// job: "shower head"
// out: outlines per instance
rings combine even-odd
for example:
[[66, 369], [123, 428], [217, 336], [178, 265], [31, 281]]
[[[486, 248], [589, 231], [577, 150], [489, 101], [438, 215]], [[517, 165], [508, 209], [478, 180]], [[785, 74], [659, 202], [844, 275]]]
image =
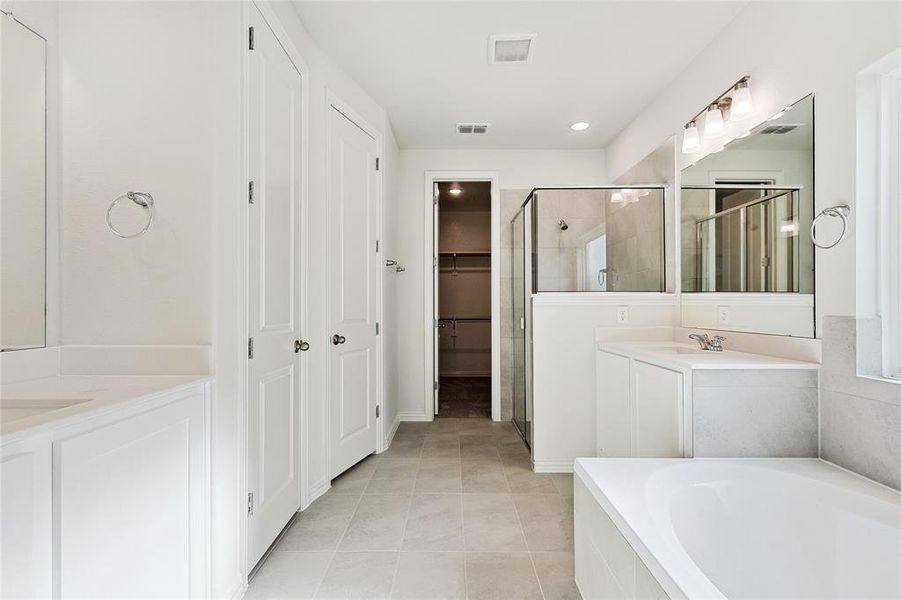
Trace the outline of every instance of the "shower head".
[[561, 219], [559, 221], [559, 227], [561, 231], [566, 231], [569, 227], [565, 220]]

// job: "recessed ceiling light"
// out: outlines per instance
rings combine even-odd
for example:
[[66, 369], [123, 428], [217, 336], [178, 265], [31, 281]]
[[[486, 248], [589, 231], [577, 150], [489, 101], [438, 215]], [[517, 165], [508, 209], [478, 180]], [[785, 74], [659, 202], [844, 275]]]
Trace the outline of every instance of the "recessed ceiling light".
[[448, 191], [452, 196], [458, 196], [462, 194], [463, 190], [459, 183], [455, 182], [450, 186]]
[[570, 125], [570, 129], [574, 131], [583, 131], [589, 128], [590, 124], [587, 122], [575, 122]]

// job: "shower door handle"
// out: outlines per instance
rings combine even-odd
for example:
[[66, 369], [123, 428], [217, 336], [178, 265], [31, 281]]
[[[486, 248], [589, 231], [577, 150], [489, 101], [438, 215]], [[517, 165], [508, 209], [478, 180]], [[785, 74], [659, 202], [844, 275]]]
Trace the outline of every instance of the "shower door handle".
[[345, 337], [338, 334], [334, 334], [332, 338], [332, 344], [334, 345], [338, 345], [343, 344], [347, 341]]

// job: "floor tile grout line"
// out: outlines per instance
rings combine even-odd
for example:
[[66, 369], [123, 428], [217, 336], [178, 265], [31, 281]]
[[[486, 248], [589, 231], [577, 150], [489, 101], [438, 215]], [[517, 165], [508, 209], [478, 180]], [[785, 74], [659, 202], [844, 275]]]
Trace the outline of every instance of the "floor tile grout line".
[[389, 589], [389, 598], [393, 597], [399, 568], [400, 558], [400, 552], [403, 548], [406, 535], [407, 526], [409, 521], [410, 515], [412, 509], [413, 495], [411, 494], [406, 513], [398, 547], [398, 549], [395, 553], [395, 565], [394, 572]]

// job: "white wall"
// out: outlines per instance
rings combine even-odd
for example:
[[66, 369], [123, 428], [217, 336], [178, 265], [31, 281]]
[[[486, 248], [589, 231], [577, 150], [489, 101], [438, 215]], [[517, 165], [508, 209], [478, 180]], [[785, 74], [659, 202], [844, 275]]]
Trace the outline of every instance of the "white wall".
[[397, 259], [407, 270], [401, 274], [389, 273], [388, 278], [393, 286], [392, 305], [386, 306], [386, 312], [394, 321], [394, 360], [388, 363], [388, 375], [397, 403], [397, 409], [402, 419], [431, 419], [423, 395], [431, 380], [431, 348], [424, 347], [423, 329], [426, 325], [426, 295], [431, 292], [424, 286], [426, 265], [425, 242], [432, 234], [423, 227], [427, 210], [431, 213], [431, 200], [425, 196], [425, 171], [498, 171], [500, 189], [528, 189], [539, 186], [600, 184], [606, 181], [603, 151], [527, 150], [401, 150], [397, 192], [387, 200], [386, 211], [387, 233], [385, 258]]
[[[860, 70], [898, 46], [901, 33], [898, 2], [751, 2], [721, 34], [629, 125], [607, 146], [607, 169], [614, 177], [653, 149], [664, 137], [681, 131], [685, 121], [742, 75], [751, 74], [756, 113], [754, 119], [731, 125], [725, 137], [715, 143], [719, 145], [780, 108], [812, 92], [816, 94], [816, 118], [815, 181], [817, 210], [840, 203], [854, 204], [855, 126], [855, 76]], [[855, 309], [854, 264], [854, 234], [833, 250], [816, 252], [817, 321], [821, 322], [823, 315], [852, 315]], [[694, 155], [680, 155], [683, 167], [711, 149], [709, 144]]]

